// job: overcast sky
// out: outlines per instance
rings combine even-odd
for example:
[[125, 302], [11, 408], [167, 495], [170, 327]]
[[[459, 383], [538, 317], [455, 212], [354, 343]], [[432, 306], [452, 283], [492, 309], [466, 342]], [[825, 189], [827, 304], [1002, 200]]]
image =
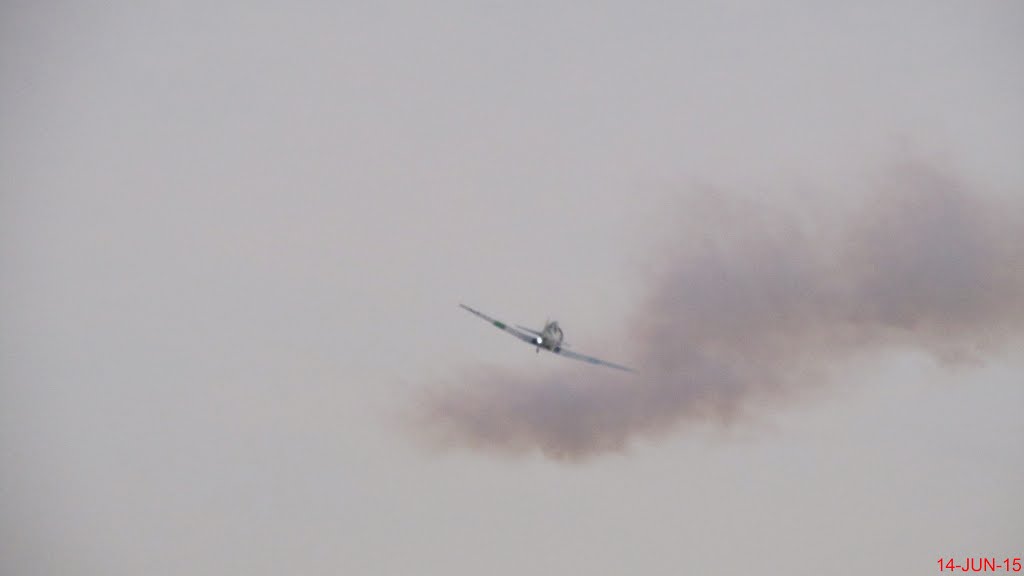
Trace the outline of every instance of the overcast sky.
[[[1020, 557], [1024, 533], [1024, 161], [1024, 5], [1015, 2], [709, 3], [384, 3], [7, 2], [0, 7], [0, 572], [7, 574], [797, 574], [936, 574], [938, 557]], [[534, 351], [457, 308], [459, 301], [528, 327], [558, 318], [575, 350], [638, 367], [629, 378]]]

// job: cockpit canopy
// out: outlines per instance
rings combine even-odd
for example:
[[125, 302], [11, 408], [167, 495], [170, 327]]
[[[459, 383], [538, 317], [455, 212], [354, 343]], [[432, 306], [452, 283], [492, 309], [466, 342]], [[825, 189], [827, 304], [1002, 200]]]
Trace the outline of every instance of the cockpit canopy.
[[544, 331], [547, 338], [557, 341], [561, 341], [563, 337], [563, 333], [557, 322], [552, 321], [546, 326]]

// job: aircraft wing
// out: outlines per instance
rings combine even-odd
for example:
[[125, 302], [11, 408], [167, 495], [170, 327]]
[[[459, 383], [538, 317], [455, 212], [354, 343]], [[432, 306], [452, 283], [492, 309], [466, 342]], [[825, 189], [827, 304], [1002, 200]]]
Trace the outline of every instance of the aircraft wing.
[[578, 353], [563, 348], [556, 353], [566, 357], [578, 360], [592, 364], [604, 366], [628, 372], [634, 372], [634, 370], [630, 368]]
[[535, 336], [543, 336], [543, 334], [542, 333], [524, 326], [518, 325], [516, 325], [516, 328], [521, 331], [531, 334]]
[[536, 338], [532, 335], [517, 329], [482, 313], [472, 308], [460, 303], [460, 307], [490, 323], [496, 327], [522, 340], [531, 344], [536, 344]]

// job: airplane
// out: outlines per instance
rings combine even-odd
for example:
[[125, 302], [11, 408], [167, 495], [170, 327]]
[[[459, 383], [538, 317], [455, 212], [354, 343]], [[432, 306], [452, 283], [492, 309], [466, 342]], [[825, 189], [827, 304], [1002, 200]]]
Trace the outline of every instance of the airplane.
[[460, 303], [459, 306], [504, 331], [536, 347], [537, 354], [542, 349], [560, 355], [592, 364], [604, 366], [628, 372], [635, 372], [630, 368], [565, 349], [569, 346], [563, 339], [563, 332], [556, 321], [547, 322], [541, 331], [532, 330], [523, 326], [510, 326], [479, 311]]

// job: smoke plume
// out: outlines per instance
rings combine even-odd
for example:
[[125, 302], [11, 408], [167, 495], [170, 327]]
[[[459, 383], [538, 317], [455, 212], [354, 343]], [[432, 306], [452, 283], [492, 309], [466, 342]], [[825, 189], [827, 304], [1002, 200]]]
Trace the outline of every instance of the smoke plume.
[[681, 228], [679, 240], [631, 324], [620, 334], [636, 345], [631, 364], [641, 372], [634, 377], [609, 370], [568, 368], [560, 375], [536, 375], [526, 372], [475, 370], [428, 390], [413, 419], [417, 432], [441, 443], [502, 452], [541, 451], [550, 457], [576, 459], [622, 449], [636, 436], [661, 434], [689, 422], [731, 422], [759, 403], [781, 401], [824, 383], [827, 368], [848, 357], [890, 345], [925, 349], [944, 362], [975, 361], [1024, 333], [1024, 224], [1020, 202], [982, 197], [951, 176], [915, 163], [887, 172], [861, 206], [840, 219], [822, 218], [801, 224], [758, 207], [714, 201]]

